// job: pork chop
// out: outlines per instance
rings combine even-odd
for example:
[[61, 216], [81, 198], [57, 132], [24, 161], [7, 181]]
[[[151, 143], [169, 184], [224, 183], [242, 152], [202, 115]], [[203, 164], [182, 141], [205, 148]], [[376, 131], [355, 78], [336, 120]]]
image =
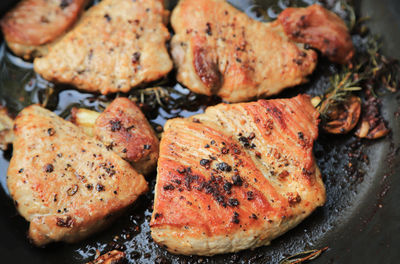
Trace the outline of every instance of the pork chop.
[[325, 191], [320, 172], [312, 154], [313, 144], [318, 134], [318, 113], [311, 104], [308, 96], [300, 95], [290, 99], [260, 100], [256, 102], [236, 104], [220, 104], [206, 109], [205, 113], [184, 119], [180, 118], [167, 121], [160, 145], [160, 154], [154, 204], [154, 209], [150, 225], [153, 239], [172, 253], [188, 255], [211, 255], [236, 251], [270, 244], [271, 240], [281, 235], [299, 223], [325, 202]]
[[[228, 102], [236, 102], [245, 101], [253, 98], [273, 95], [278, 93], [285, 88], [297, 85], [307, 81], [307, 76], [313, 72], [317, 62], [317, 53], [310, 49], [306, 49], [305, 45], [293, 41], [293, 30], [287, 35], [284, 27], [279, 19], [270, 23], [263, 23], [254, 20], [232, 6], [224, 0], [181, 0], [173, 12], [171, 22], [175, 34], [171, 42], [172, 56], [178, 69], [177, 80], [194, 92], [207, 95], [217, 95]], [[312, 21], [317, 17], [318, 23], [327, 23], [327, 28], [338, 23], [346, 27], [340, 19], [332, 13], [328, 16], [308, 16], [308, 8], [304, 17]], [[301, 20], [303, 16], [297, 16], [297, 12], [285, 13], [287, 23], [292, 25]], [[315, 33], [320, 32], [323, 37], [335, 30], [319, 30], [314, 27], [305, 35], [312, 35], [316, 40]], [[335, 37], [351, 38], [346, 30], [342, 30]], [[340, 41], [332, 41], [330, 45], [342, 45]], [[308, 43], [308, 39], [302, 39], [298, 41]], [[300, 30], [299, 35], [303, 34], [303, 29]], [[346, 54], [346, 59], [352, 56]], [[322, 46], [315, 45], [318, 49]], [[304, 22], [303, 27], [307, 26]]]
[[93, 136], [119, 155], [125, 160], [129, 162], [139, 173], [146, 174], [154, 171], [158, 160], [159, 145], [159, 141], [153, 129], [140, 109], [137, 105], [127, 98], [119, 97], [114, 100], [105, 110], [102, 114], [96, 112], [84, 109], [75, 109], [72, 114], [72, 121], [79, 126], [85, 129], [87, 134]]
[[10, 193], [16, 204], [18, 210], [25, 219], [30, 222], [29, 236], [35, 245], [40, 246], [56, 241], [74, 242], [82, 239], [102, 228], [114, 218], [118, 213], [136, 200], [143, 193], [147, 190], [147, 183], [142, 175], [138, 174], [130, 165], [116, 154], [108, 149], [100, 142], [86, 136], [81, 129], [69, 122], [62, 119], [53, 113], [36, 105], [32, 105], [24, 109], [16, 118], [14, 129], [15, 139], [13, 143], [14, 150], [8, 171], [8, 177], [7, 182]]
[[72, 27], [79, 17], [85, 6], [88, 0], [22, 0], [1, 19], [1, 26], [4, 36], [9, 48], [17, 55], [27, 59], [31, 59], [37, 56], [42, 56], [47, 53], [49, 45], [58, 39], [67, 31]]
[[34, 60], [34, 69], [46, 79], [55, 82], [71, 84], [82, 90], [106, 94], [118, 92], [128, 92], [132, 87], [161, 78], [171, 70], [172, 62], [167, 51], [165, 42], [169, 39], [169, 33], [163, 22], [168, 13], [164, 8], [161, 0], [104, 0], [90, 8], [77, 26], [55, 45], [51, 49], [48, 55]]

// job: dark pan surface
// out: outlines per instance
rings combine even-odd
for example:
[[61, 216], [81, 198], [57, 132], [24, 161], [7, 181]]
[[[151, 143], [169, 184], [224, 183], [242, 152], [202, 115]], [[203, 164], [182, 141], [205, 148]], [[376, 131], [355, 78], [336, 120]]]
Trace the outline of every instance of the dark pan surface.
[[[329, 250], [312, 263], [398, 263], [400, 256], [400, 213], [397, 206], [400, 195], [400, 119], [400, 93], [392, 94], [388, 93], [382, 96], [383, 102], [382, 112], [392, 131], [390, 135], [381, 140], [373, 141], [359, 140], [351, 136], [332, 136], [321, 134], [316, 144], [315, 154], [323, 175], [327, 190], [327, 204], [317, 210], [300, 225], [283, 236], [273, 241], [271, 246], [259, 248], [253, 251], [248, 250], [235, 254], [221, 255], [210, 258], [198, 257], [182, 257], [169, 254], [152, 242], [148, 224], [151, 213], [152, 201], [152, 192], [142, 198], [108, 229], [80, 243], [72, 245], [58, 244], [42, 249], [32, 247], [25, 236], [29, 225], [17, 213], [5, 187], [6, 172], [11, 151], [4, 152], [0, 160], [0, 180], [3, 188], [0, 188], [0, 263], [83, 263], [94, 258], [95, 248], [103, 252], [115, 248], [125, 250], [131, 263], [276, 263], [285, 256], [308, 249], [329, 246]], [[46, 85], [32, 72], [30, 64], [23, 63], [8, 53], [3, 44], [0, 53], [0, 98], [14, 113], [27, 104], [42, 102]], [[400, 59], [400, 2], [396, 0], [364, 0], [357, 3], [357, 10], [364, 16], [371, 16], [370, 26], [372, 31], [381, 34], [384, 38], [385, 54]], [[217, 100], [194, 95], [177, 95], [174, 108], [158, 109], [144, 106], [146, 113], [155, 125], [163, 125], [166, 119], [176, 116], [188, 116], [202, 111], [205, 105], [216, 104]], [[101, 100], [93, 95], [79, 92], [68, 87], [56, 87], [47, 107], [66, 117], [69, 107], [75, 103], [93, 108], [101, 108]], [[310, 78], [310, 83], [287, 91], [278, 96], [290, 97], [302, 91], [311, 94], [318, 94], [326, 88], [328, 76], [338, 70], [322, 58], [316, 71]], [[236, 0], [231, 2], [241, 9], [246, 11], [253, 17], [257, 18], [257, 6], [262, 6], [272, 17], [279, 9], [279, 4], [283, 6], [290, 2], [298, 2], [309, 3], [314, 1], [265, 0], [267, 1]], [[14, 1], [1, 0], [0, 12], [4, 12]], [[167, 84], [173, 86], [183, 92], [188, 92], [174, 82], [172, 73]], [[148, 179], [154, 185], [155, 175]], [[328, 5], [335, 1], [325, 0]], [[350, 158], [349, 153], [355, 154]]]

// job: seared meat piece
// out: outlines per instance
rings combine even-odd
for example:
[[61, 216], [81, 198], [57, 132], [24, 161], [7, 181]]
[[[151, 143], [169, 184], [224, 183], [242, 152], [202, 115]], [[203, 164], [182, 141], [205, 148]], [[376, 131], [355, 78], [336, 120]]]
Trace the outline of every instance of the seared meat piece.
[[151, 223], [152, 236], [156, 242], [166, 247], [170, 252], [182, 254], [213, 255], [266, 245], [272, 240], [297, 225], [317, 207], [325, 203], [325, 191], [320, 172], [312, 154], [313, 144], [318, 134], [318, 113], [311, 104], [308, 96], [300, 95], [291, 99], [261, 100], [257, 102], [234, 104], [221, 104], [208, 108], [205, 113], [184, 119], [175, 119], [167, 121], [161, 143], [154, 207]]
[[46, 79], [52, 81], [71, 84], [83, 90], [105, 94], [117, 92], [128, 92], [131, 88], [144, 82], [148, 82], [158, 79], [168, 73], [172, 67], [172, 62], [167, 51], [165, 43], [169, 37], [169, 33], [163, 22], [168, 13], [160, 0], [103, 0], [98, 5], [94, 6], [84, 15], [79, 24], [51, 49], [46, 57], [36, 59], [34, 63], [34, 69]]
[[6, 108], [0, 105], [0, 149], [5, 150], [9, 147], [7, 146], [12, 143], [14, 137], [13, 130], [13, 121], [8, 112]]
[[310, 46], [319, 50], [332, 61], [343, 64], [348, 62], [353, 56], [355, 52], [351, 38], [346, 25], [337, 15], [325, 9], [319, 5], [315, 4], [307, 8], [287, 8], [279, 15], [278, 19], [283, 26], [285, 31], [289, 38], [296, 42], [305, 43], [309, 44]]
[[120, 97], [114, 100], [96, 120], [94, 131], [95, 137], [118, 154], [124, 159], [131, 163], [138, 172], [145, 174], [152, 172], [156, 166], [159, 154], [159, 141], [153, 129], [140, 109], [137, 105], [127, 98]]
[[76, 21], [88, 1], [86, 0], [22, 0], [17, 6], [7, 13], [1, 21], [1, 27], [6, 41], [10, 49], [17, 55], [26, 59], [30, 59], [36, 56], [41, 56], [46, 54], [48, 50], [48, 45], [62, 36]]
[[125, 160], [131, 163], [134, 168], [140, 173], [147, 174], [153, 171], [157, 165], [159, 146], [159, 141], [153, 129], [140, 109], [129, 99], [120, 97], [114, 100], [106, 109], [103, 113], [99, 114], [96, 112], [84, 109], [75, 109], [72, 114], [72, 121], [79, 126], [84, 128], [87, 135], [94, 136], [109, 148], [115, 152]]
[[84, 238], [102, 228], [114, 218], [116, 214], [134, 202], [148, 188], [144, 177], [136, 172], [130, 165], [116, 154], [105, 147], [102, 143], [87, 136], [77, 127], [71, 123], [62, 119], [46, 109], [34, 105], [26, 108], [16, 117], [14, 130], [15, 138], [13, 143], [14, 151], [8, 171], [8, 186], [11, 196], [15, 200], [18, 210], [25, 219], [30, 222], [29, 235], [35, 245], [41, 246], [54, 241], [74, 242]]
[[[178, 69], [177, 79], [194, 92], [209, 95], [217, 95], [228, 102], [238, 102], [248, 100], [252, 98], [276, 94], [285, 88], [297, 85], [307, 81], [306, 76], [312, 73], [317, 61], [317, 53], [310, 49], [305, 49], [304, 45], [291, 41], [292, 34], [286, 36], [284, 28], [279, 19], [269, 24], [255, 21], [223, 0], [181, 0], [173, 12], [171, 23], [176, 33], [173, 38], [171, 44], [173, 58]], [[329, 21], [328, 27], [335, 26], [336, 21]], [[321, 34], [330, 33], [331, 31], [325, 30]], [[347, 39], [348, 33], [342, 37]], [[341, 45], [341, 41], [334, 42]], [[340, 21], [339, 27], [344, 23]], [[323, 20], [318, 17], [319, 21]]]
[[271, 95], [280, 92], [283, 88], [296, 85], [305, 82], [307, 77], [315, 68], [317, 56], [313, 50], [306, 50], [288, 39], [279, 23], [261, 23], [250, 18], [223, 0], [181, 0], [173, 12], [171, 22], [176, 33], [171, 42], [173, 58], [178, 68], [177, 79], [194, 92], [209, 95], [215, 94], [230, 102], [237, 102], [247, 100], [255, 97]]
[[125, 258], [125, 253], [117, 250], [112, 250], [114, 251], [107, 252], [107, 253], [100, 256], [94, 260], [90, 262], [86, 263], [89, 264], [119, 264], [126, 263]]

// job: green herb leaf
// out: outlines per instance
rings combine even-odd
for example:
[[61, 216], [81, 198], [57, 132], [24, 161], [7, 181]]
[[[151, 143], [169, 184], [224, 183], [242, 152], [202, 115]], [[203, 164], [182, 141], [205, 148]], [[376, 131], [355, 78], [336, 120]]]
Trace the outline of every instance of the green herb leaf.
[[323, 247], [325, 248], [305, 251], [292, 255], [283, 259], [278, 263], [281, 264], [294, 264], [305, 263], [305, 262], [313, 260], [319, 257], [322, 253], [328, 249], [328, 247]]

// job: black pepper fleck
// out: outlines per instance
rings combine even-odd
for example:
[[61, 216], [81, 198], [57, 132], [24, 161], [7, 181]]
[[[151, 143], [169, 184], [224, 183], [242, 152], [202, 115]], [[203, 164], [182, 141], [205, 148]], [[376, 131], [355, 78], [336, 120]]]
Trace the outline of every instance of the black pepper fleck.
[[298, 132], [298, 136], [300, 140], [304, 140], [304, 134], [302, 132]]
[[221, 153], [224, 154], [228, 154], [229, 153], [229, 149], [225, 147], [224, 146], [221, 150]]
[[225, 191], [230, 192], [232, 188], [233, 184], [229, 182], [225, 182], [227, 183], [224, 183], [223, 188]]
[[219, 163], [216, 165], [218, 170], [229, 172], [232, 171], [232, 167], [226, 163], [224, 162], [220, 162], [222, 163]]
[[230, 198], [228, 201], [228, 205], [232, 207], [235, 207], [239, 205], [239, 201], [238, 200], [234, 198]]
[[200, 161], [200, 165], [206, 168], [207, 169], [211, 168], [210, 167], [211, 160], [205, 159], [201, 159]]
[[207, 35], [211, 36], [212, 34], [211, 24], [208, 22], [206, 24], [206, 31], [205, 31]]
[[137, 63], [139, 62], [141, 55], [141, 53], [139, 52], [135, 52], [132, 56], [132, 63], [136, 64]]
[[105, 14], [104, 17], [107, 21], [108, 22], [112, 21], [111, 20], [111, 18], [109, 14]]
[[249, 201], [254, 199], [254, 195], [252, 191], [248, 191], [247, 194], [247, 200], [249, 200]]
[[162, 214], [156, 213], [155, 212], [154, 219], [158, 219], [158, 218], [162, 217]]
[[167, 185], [164, 185], [163, 188], [165, 190], [171, 190], [171, 191], [175, 189], [175, 187], [171, 184]]
[[241, 179], [240, 175], [234, 175], [232, 178], [233, 184], [236, 186], [242, 186], [243, 182], [242, 177]]
[[119, 120], [110, 120], [111, 130], [113, 132], [119, 131], [122, 127], [121, 125], [121, 121]]
[[173, 179], [175, 180], [171, 180], [178, 185], [182, 184], [181, 183], [181, 180], [177, 179]]
[[186, 169], [184, 168], [180, 168], [176, 170], [179, 174], [184, 174], [186, 171]]
[[99, 183], [96, 185], [96, 189], [98, 192], [105, 191], [105, 186]]
[[49, 136], [53, 136], [56, 132], [54, 128], [48, 128], [47, 132]]
[[51, 164], [46, 164], [44, 168], [45, 172], [50, 173], [54, 171], [54, 166]]
[[234, 213], [231, 220], [232, 223], [239, 224], [240, 222], [239, 218], [239, 214], [236, 212], [234, 212]]

